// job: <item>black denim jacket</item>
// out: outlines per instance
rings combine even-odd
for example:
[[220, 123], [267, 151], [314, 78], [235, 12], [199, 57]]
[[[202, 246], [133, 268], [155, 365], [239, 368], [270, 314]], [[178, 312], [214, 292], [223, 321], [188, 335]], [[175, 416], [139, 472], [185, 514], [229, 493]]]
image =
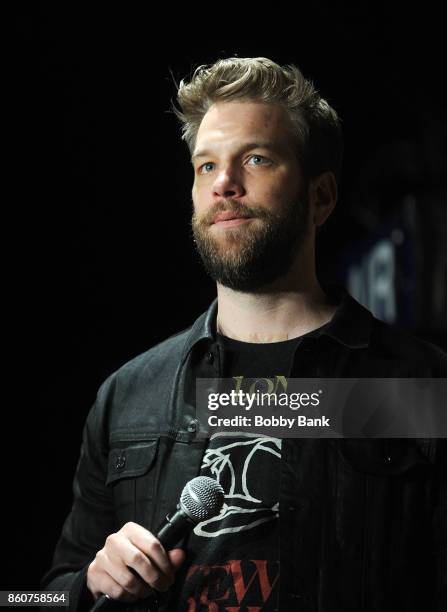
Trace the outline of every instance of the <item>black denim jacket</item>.
[[[325, 612], [446, 611], [447, 607], [447, 465], [446, 440], [283, 439], [280, 490], [280, 611]], [[109, 535], [131, 520], [155, 532], [168, 512], [175, 507], [184, 484], [199, 473], [206, 441], [196, 439], [196, 418], [193, 398], [196, 378], [221, 376], [224, 354], [215, 339], [216, 301], [189, 329], [170, 338], [127, 363], [103, 383], [85, 426], [79, 462], [73, 483], [74, 501], [56, 548], [52, 567], [41, 583], [45, 589], [70, 590], [72, 610], [87, 610], [93, 604], [85, 585], [86, 569]], [[291, 376], [302, 377], [447, 377], [447, 356], [435, 347], [379, 321], [344, 291], [336, 314], [321, 336], [304, 338], [296, 354]], [[134, 606], [119, 605], [120, 609], [149, 609], [147, 602]], [[167, 596], [161, 596], [160, 609], [170, 610]]]

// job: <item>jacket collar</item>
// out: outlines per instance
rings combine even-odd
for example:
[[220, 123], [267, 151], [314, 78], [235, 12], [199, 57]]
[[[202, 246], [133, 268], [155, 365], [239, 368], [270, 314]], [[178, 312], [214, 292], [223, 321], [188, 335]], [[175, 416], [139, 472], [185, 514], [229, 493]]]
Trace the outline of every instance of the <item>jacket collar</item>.
[[[368, 347], [373, 323], [373, 315], [347, 292], [344, 288], [334, 285], [325, 286], [325, 291], [338, 302], [338, 307], [332, 319], [323, 330], [321, 334], [329, 337], [343, 345], [353, 349]], [[194, 322], [187, 336], [182, 355], [182, 363], [186, 358], [193, 346], [202, 341], [215, 341], [216, 335], [216, 322], [218, 302], [216, 298], [205, 312]]]
[[337, 309], [332, 319], [325, 328], [322, 335], [326, 335], [332, 338], [338, 342], [352, 349], [365, 348], [369, 346], [373, 323], [374, 318], [371, 312], [364, 307], [356, 300], [342, 287], [335, 285], [330, 285], [325, 288], [326, 293], [334, 297], [338, 303]]
[[194, 345], [202, 341], [208, 340], [209, 341], [215, 341], [216, 335], [216, 324], [218, 301], [216, 297], [207, 310], [201, 315], [198, 318], [191, 327], [184, 346], [182, 354], [182, 362], [184, 361]]

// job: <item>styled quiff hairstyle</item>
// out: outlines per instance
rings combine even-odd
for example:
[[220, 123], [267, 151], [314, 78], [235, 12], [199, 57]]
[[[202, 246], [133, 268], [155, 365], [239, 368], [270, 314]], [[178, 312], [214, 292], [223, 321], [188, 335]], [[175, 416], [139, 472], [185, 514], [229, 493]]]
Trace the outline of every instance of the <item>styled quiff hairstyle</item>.
[[343, 140], [340, 120], [335, 110], [321, 97], [311, 81], [307, 80], [295, 65], [280, 66], [268, 58], [241, 58], [234, 57], [218, 60], [213, 64], [196, 67], [189, 83], [182, 79], [178, 86], [177, 99], [180, 110], [173, 105], [173, 111], [182, 124], [182, 139], [185, 140], [192, 156], [194, 151], [198, 130], [204, 116], [215, 102], [246, 101], [281, 104], [288, 113], [292, 123], [297, 145], [297, 155], [308, 181], [326, 171], [332, 171], [338, 183], [341, 174], [343, 151]]

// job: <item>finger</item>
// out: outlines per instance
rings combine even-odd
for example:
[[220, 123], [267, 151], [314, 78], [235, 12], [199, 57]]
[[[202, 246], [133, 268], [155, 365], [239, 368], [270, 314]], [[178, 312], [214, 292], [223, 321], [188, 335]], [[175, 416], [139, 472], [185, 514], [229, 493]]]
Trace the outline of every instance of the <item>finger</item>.
[[[128, 523], [118, 532], [107, 537], [105, 546], [103, 550], [121, 571], [123, 564], [131, 567], [137, 571], [148, 584], [158, 590], [166, 590], [172, 583], [174, 579], [174, 571], [170, 561], [160, 542], [148, 531], [134, 523]], [[157, 561], [161, 559], [160, 563], [164, 564], [165, 572], [160, 568]], [[136, 541], [136, 545], [132, 542], [132, 538]]]
[[129, 534], [129, 538], [132, 544], [149, 557], [150, 561], [154, 563], [161, 571], [164, 575], [172, 576], [173, 570], [171, 562], [161, 542], [151, 533], [140, 526], [136, 525], [137, 529], [132, 530]]
[[184, 550], [179, 548], [175, 548], [168, 552], [168, 555], [174, 570], [176, 572], [183, 563], [186, 557], [186, 554]]
[[136, 601], [137, 597], [131, 593], [130, 593], [111, 576], [109, 574], [103, 573], [98, 583], [101, 593], [106, 595], [112, 599], [117, 600], [124, 602], [131, 603]]
[[135, 529], [130, 530], [126, 533], [123, 528], [120, 532], [112, 534], [107, 537], [104, 550], [110, 557], [124, 559], [126, 564], [132, 567], [138, 571], [136, 564], [142, 568], [145, 566], [158, 568], [163, 574], [163, 567], [167, 573], [172, 572], [171, 563], [159, 541], [148, 531], [135, 524], [131, 524]]
[[152, 591], [151, 586], [147, 584], [131, 571], [126, 565], [121, 557], [114, 557], [106, 554], [103, 558], [102, 567], [105, 575], [109, 577], [120, 587], [125, 590], [127, 594], [131, 595], [135, 598], [146, 598]]
[[[163, 582], [169, 583], [170, 577], [165, 575], [154, 562], [149, 559], [144, 553], [129, 541], [128, 540], [127, 545], [123, 550], [121, 558], [125, 565], [137, 573], [141, 578], [144, 581], [155, 588], [155, 584], [159, 583], [163, 586]], [[174, 574], [172, 568], [170, 574]]]
[[168, 552], [168, 556], [171, 562], [172, 566], [172, 575], [165, 580], [161, 579], [152, 584], [157, 589], [163, 591], [167, 590], [174, 582], [175, 578], [175, 573], [183, 563], [186, 557], [185, 551], [181, 549], [174, 549]]

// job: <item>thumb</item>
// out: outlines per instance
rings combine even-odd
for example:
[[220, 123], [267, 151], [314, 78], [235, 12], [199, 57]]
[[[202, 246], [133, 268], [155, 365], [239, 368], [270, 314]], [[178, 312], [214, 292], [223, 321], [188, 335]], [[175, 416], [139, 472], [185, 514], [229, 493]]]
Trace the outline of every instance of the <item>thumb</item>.
[[169, 551], [168, 554], [174, 570], [177, 570], [183, 563], [186, 557], [186, 554], [184, 550], [179, 548], [176, 548]]

